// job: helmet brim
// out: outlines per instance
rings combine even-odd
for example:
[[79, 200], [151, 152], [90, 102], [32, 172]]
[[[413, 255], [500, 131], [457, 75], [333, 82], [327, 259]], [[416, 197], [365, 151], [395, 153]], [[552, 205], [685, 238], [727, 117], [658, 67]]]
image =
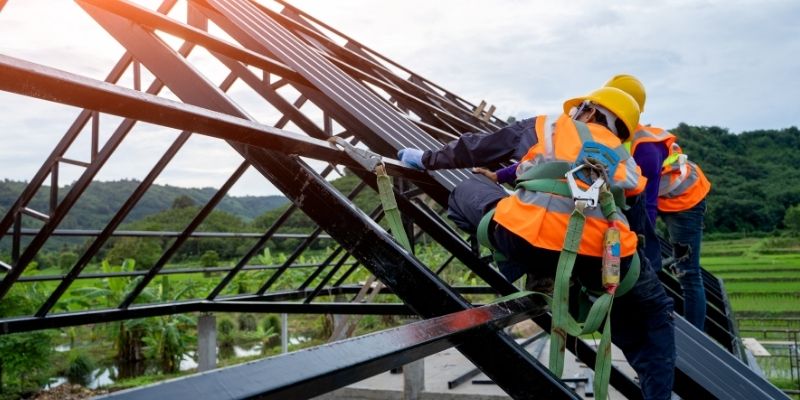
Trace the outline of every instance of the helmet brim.
[[573, 98], [568, 100], [563, 103], [563, 108], [564, 114], [569, 115], [571, 109], [579, 107], [581, 103], [587, 99], [586, 97], [576, 97], [578, 98]]

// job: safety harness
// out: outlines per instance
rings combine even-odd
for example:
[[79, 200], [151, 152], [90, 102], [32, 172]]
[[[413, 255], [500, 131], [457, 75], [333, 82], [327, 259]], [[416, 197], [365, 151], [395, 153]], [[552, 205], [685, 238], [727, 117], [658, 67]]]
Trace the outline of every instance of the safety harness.
[[[584, 209], [598, 206], [609, 223], [606, 239], [612, 241], [617, 221], [621, 219], [619, 209], [624, 206], [624, 196], [621, 191], [609, 189], [609, 162], [615, 158], [609, 154], [614, 150], [604, 151], [602, 144], [586, 141], [575, 165], [560, 161], [545, 162], [532, 167], [517, 179], [515, 188], [572, 198], [576, 205], [570, 216], [564, 241], [558, 262], [552, 299], [547, 294], [528, 291], [516, 293], [497, 300], [504, 301], [510, 298], [534, 294], [542, 295], [551, 307], [552, 319], [549, 367], [554, 374], [560, 377], [563, 371], [567, 335], [578, 336], [598, 331], [605, 321], [596, 359], [594, 385], [595, 394], [598, 399], [604, 400], [607, 396], [611, 365], [611, 331], [610, 316], [614, 297], [623, 295], [633, 287], [639, 276], [639, 259], [635, 252], [629, 270], [620, 282], [619, 277], [619, 239], [617, 230], [616, 259], [609, 252], [614, 252], [613, 243], [604, 243], [603, 280], [605, 291], [598, 294], [583, 286], [583, 291], [597, 297], [593, 304], [589, 305], [589, 296], [582, 296], [582, 308], [590, 308], [584, 322], [579, 322], [569, 313], [569, 285], [582, 237], [585, 220]], [[491, 222], [495, 213], [492, 209], [481, 219], [477, 233], [479, 243], [491, 249], [497, 263], [504, 260], [502, 254], [494, 249], [489, 239]], [[582, 137], [591, 137], [585, 124], [574, 121]], [[585, 191], [577, 185], [576, 176], [585, 181], [592, 177], [589, 188]]]
[[[584, 322], [578, 322], [569, 312], [569, 292], [570, 280], [580, 244], [585, 220], [584, 209], [599, 206], [611, 229], [619, 218], [619, 208], [625, 203], [621, 191], [613, 194], [608, 185], [608, 160], [603, 161], [598, 152], [588, 151], [595, 156], [584, 156], [581, 164], [574, 167], [565, 162], [550, 162], [540, 164], [530, 169], [518, 179], [516, 187], [531, 191], [544, 192], [575, 199], [575, 208], [570, 217], [563, 247], [559, 259], [552, 298], [543, 293], [523, 291], [495, 300], [499, 302], [534, 294], [544, 297], [553, 313], [549, 365], [552, 372], [560, 377], [563, 372], [565, 347], [567, 335], [577, 336], [595, 332], [605, 323], [596, 357], [594, 386], [595, 396], [601, 400], [606, 400], [611, 367], [611, 337], [610, 316], [613, 298], [624, 294], [633, 287], [639, 276], [639, 257], [634, 254], [629, 271], [620, 282], [617, 258], [617, 270], [604, 277], [604, 284], [607, 279], [611, 282], [603, 293], [592, 293], [598, 297], [590, 307]], [[342, 147], [347, 154], [367, 170], [376, 173], [379, 194], [388, 224], [393, 235], [408, 252], [412, 250], [394, 197], [391, 177], [387, 175], [380, 156], [368, 150], [358, 148], [338, 137], [332, 137], [331, 143]], [[492, 250], [496, 261], [502, 260], [502, 254], [494, 250], [489, 239], [489, 226], [494, 214], [492, 210], [481, 219], [477, 234], [480, 243]], [[592, 173], [583, 169], [593, 170], [597, 176], [587, 191], [580, 189], [575, 180], [576, 173], [585, 172], [578, 178], [584, 180]], [[576, 125], [583, 136], [588, 135], [588, 127], [576, 121]]]
[[412, 249], [409, 239], [402, 223], [402, 219], [394, 196], [392, 179], [386, 172], [381, 156], [366, 149], [357, 148], [340, 137], [335, 136], [327, 140], [334, 145], [342, 147], [346, 154], [368, 171], [374, 172], [376, 176], [379, 195], [385, 216], [391, 232], [395, 238], [409, 253]]

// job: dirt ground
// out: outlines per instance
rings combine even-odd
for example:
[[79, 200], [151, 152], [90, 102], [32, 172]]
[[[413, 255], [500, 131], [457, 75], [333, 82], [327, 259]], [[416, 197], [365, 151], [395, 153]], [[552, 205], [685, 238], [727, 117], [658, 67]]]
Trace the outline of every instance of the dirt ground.
[[101, 389], [95, 390], [89, 389], [79, 385], [63, 384], [52, 389], [44, 390], [29, 398], [31, 400], [78, 400], [89, 399], [96, 396], [108, 393], [108, 390]]

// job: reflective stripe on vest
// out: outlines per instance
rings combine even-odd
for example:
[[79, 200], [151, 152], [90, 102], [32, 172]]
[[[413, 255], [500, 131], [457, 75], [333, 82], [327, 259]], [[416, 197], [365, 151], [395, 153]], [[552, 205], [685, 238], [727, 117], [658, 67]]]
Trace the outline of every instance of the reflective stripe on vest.
[[[564, 214], [568, 216], [572, 213], [575, 208], [575, 204], [574, 200], [561, 196], [549, 193], [538, 192], [534, 192], [523, 189], [518, 189], [515, 194], [519, 199], [525, 203], [538, 206], [545, 208], [549, 211]], [[599, 207], [593, 208], [585, 208], [584, 215], [588, 218], [605, 219], [603, 214]], [[619, 212], [619, 221], [628, 227], [628, 222], [623, 213]]]
[[[603, 128], [607, 133], [606, 137], [599, 133], [597, 138], [590, 128], [583, 131], [576, 128], [575, 121], [563, 114], [558, 117], [552, 117], [540, 116], [536, 117], [535, 130], [537, 142], [522, 159], [518, 165], [516, 172], [517, 178], [525, 174], [531, 167], [545, 162], [558, 161], [573, 163], [577, 154], [571, 154], [566, 158], [558, 156], [559, 149], [555, 145], [555, 141], [568, 142], [577, 138], [574, 143], [578, 152], [585, 141], [594, 141], [613, 148], [620, 158], [620, 164], [612, 180], [611, 185], [628, 191], [635, 190], [637, 194], [644, 189], [643, 179], [635, 162], [626, 149], [611, 132]], [[555, 124], [560, 124], [565, 132], [558, 133], [560, 137], [554, 137], [554, 124], [550, 123], [555, 118]], [[575, 137], [568, 137], [570, 131], [574, 132]], [[560, 151], [564, 151], [563, 144]]]
[[554, 147], [553, 138], [553, 134], [555, 130], [555, 125], [558, 119], [558, 116], [546, 116], [544, 122], [544, 130], [543, 137], [545, 148], [545, 161], [554, 161], [555, 159]]
[[664, 175], [662, 180], [659, 190], [659, 197], [673, 198], [681, 195], [698, 181], [699, 177], [695, 163], [687, 160], [686, 156], [682, 155], [679, 162], [673, 165], [672, 171], [680, 171], [680, 174], [668, 175]]
[[[531, 191], [518, 187], [514, 194], [503, 199], [497, 205], [493, 218], [495, 222], [527, 241], [534, 247], [556, 251], [560, 251], [563, 245], [569, 218], [575, 207], [574, 202], [571, 198], [539, 191]], [[617, 169], [612, 183], [616, 186], [627, 184], [638, 184], [641, 177], [633, 160], [616, 137], [611, 132], [599, 125], [588, 124], [582, 135], [576, 125], [584, 123], [572, 121], [567, 115], [561, 115], [556, 122], [556, 128], [552, 135], [552, 159], [548, 160], [545, 138], [546, 127], [551, 122], [543, 116], [538, 116], [535, 126], [537, 142], [522, 159], [517, 169], [517, 177], [521, 177], [533, 167], [544, 163], [557, 162], [573, 163], [585, 141], [590, 140], [624, 152], [624, 157]], [[603, 236], [608, 227], [608, 222], [599, 209], [587, 209], [584, 228], [579, 250], [580, 254], [597, 257], [602, 256]], [[629, 228], [627, 220], [621, 217], [620, 224], [622, 256], [630, 256], [636, 251], [637, 237]]]
[[689, 209], [697, 204], [708, 194], [711, 185], [697, 164], [690, 162], [677, 143], [673, 142], [669, 149], [670, 153], [663, 164], [659, 189], [658, 210], [664, 212], [677, 212]]
[[[693, 174], [694, 178], [690, 177], [690, 169], [688, 165], [688, 157], [684, 154], [680, 154], [676, 153], [673, 162], [662, 170], [662, 178], [660, 182], [658, 196], [676, 197], [674, 195], [677, 194], [676, 189], [689, 179], [691, 182], [695, 182], [697, 178], [696, 172]], [[670, 196], [671, 192], [674, 194]]]
[[631, 189], [637, 187], [641, 178], [639, 172], [638, 167], [633, 157], [628, 156], [628, 157], [624, 162], [625, 169], [628, 171], [636, 171], [636, 173], [627, 173], [623, 182], [614, 182], [615, 186], [618, 186], [627, 189]]
[[623, 144], [630, 153], [630, 154], [634, 154], [638, 145], [642, 143], [663, 143], [669, 151], [676, 139], [674, 135], [664, 129], [648, 127], [640, 125], [638, 130], [634, 133], [630, 139]]
[[659, 190], [658, 209], [662, 212], [678, 212], [687, 210], [693, 207], [705, 198], [710, 190], [711, 184], [705, 176], [699, 166], [683, 157], [678, 160], [684, 160], [686, 161], [674, 163], [662, 176], [661, 183]]

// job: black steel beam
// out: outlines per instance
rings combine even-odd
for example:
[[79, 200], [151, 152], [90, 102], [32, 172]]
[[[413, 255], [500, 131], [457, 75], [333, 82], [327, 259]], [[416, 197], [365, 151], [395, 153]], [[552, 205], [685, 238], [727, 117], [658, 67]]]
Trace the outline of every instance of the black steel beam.
[[[108, 139], [102, 149], [95, 157], [93, 162], [87, 166], [79, 178], [72, 184], [71, 188], [53, 212], [40, 230], [39, 234], [35, 236], [16, 261], [13, 269], [6, 274], [0, 285], [0, 300], [6, 295], [15, 281], [23, 272], [49, 238], [52, 233], [78, 199], [87, 188], [93, 179], [133, 127], [136, 121], [132, 119], [125, 119]], [[148, 89], [148, 93], [157, 93], [164, 86], [156, 80]], [[7, 79], [0, 80], [0, 85], [21, 78], [12, 73]], [[36, 90], [30, 87], [25, 87], [26, 81], [16, 82], [13, 85], [21, 85], [20, 89], [27, 91]], [[180, 50], [188, 53], [190, 46], [184, 45]], [[14, 62], [16, 69], [24, 66]], [[0, 60], [5, 61], [7, 57], [0, 55]], [[34, 69], [36, 65], [28, 65], [28, 68]], [[116, 87], [115, 85], [103, 83], [105, 85]]]
[[[46, 159], [45, 163], [37, 172], [12, 206], [8, 209], [8, 213], [0, 221], [0, 240], [12, 225], [15, 214], [30, 201], [41, 186], [48, 175], [80, 133], [93, 114], [92, 110], [83, 110], [76, 119]], [[118, 81], [133, 61], [132, 55], [126, 52], [115, 65], [107, 76], [105, 82], [114, 83]], [[156, 14], [167, 14], [178, 0], [165, 0], [157, 10]]]
[[[290, 11], [283, 13], [292, 17], [299, 16], [304, 19], [294, 18], [299, 22], [304, 23], [305, 26], [314, 26], [304, 21], [310, 21], [314, 24], [322, 27], [326, 30], [333, 33], [346, 41], [346, 45], [343, 47], [356, 51], [360, 54], [370, 59], [376, 59], [389, 65], [410, 75], [408, 80], [431, 92], [440, 91], [444, 95], [435, 97], [445, 99], [455, 105], [470, 112], [476, 108], [474, 104], [465, 99], [430, 81], [404, 66], [394, 61], [382, 54], [364, 45], [353, 38], [348, 36], [329, 25], [283, 0], [275, 0], [286, 8], [284, 9]], [[496, 117], [491, 118], [495, 124], [504, 124]]]
[[[355, 256], [361, 260], [383, 282], [419, 314], [427, 318], [470, 307], [467, 303], [401, 247], [386, 232], [376, 225], [365, 215], [350, 208], [344, 197], [328, 188], [329, 184], [307, 168], [299, 170], [288, 170], [284, 172], [300, 179], [302, 183], [278, 187], [291, 198], [302, 198], [310, 206], [303, 210], [335, 237]], [[534, 386], [539, 394], [556, 398], [573, 396], [560, 383], [556, 385], [549, 380], [552, 376], [541, 364], [517, 347], [511, 338], [500, 332], [483, 332], [479, 340], [459, 346], [459, 350], [479, 366], [493, 365], [484, 369], [501, 387], [514, 397], [525, 398], [530, 397]], [[334, 207], [339, 211], [329, 212]]]
[[719, 346], [680, 316], [675, 316], [675, 335], [677, 355], [676, 364], [676, 372], [681, 371], [676, 376], [675, 391], [683, 398], [712, 398], [738, 400], [765, 399], [790, 399], [782, 391], [770, 383], [762, 376], [747, 367], [743, 362], [727, 351]]
[[[454, 344], [461, 345], [468, 343], [487, 331], [497, 331], [503, 327], [530, 317], [529, 313], [535, 303], [527, 297], [515, 300], [466, 310], [351, 339], [236, 366], [219, 369], [141, 388], [113, 393], [99, 398], [111, 400], [132, 400], [160, 398], [191, 398], [195, 400], [214, 399], [306, 399], [325, 393], [449, 348]], [[515, 398], [580, 398], [573, 392], [568, 392], [569, 396], [556, 396], [543, 389], [537, 393], [516, 394]], [[551, 374], [552, 385], [561, 384]]]
[[[363, 262], [378, 277], [419, 314], [430, 317], [469, 308], [469, 304], [405, 251], [383, 230], [359, 211], [317, 174], [302, 164], [299, 158], [257, 148], [231, 143], [247, 160], [289, 197], [308, 215], [333, 236], [349, 251]], [[161, 80], [181, 99], [241, 117], [246, 117], [242, 111], [186, 64], [182, 58], [149, 33], [121, 18], [81, 1], [82, 6]], [[507, 334], [484, 330], [480, 336], [457, 348], [477, 365], [485, 367], [485, 372], [513, 397], [529, 398], [533, 389], [539, 394], [555, 398], [575, 398], [575, 393], [558, 381], [536, 360], [520, 349]], [[241, 129], [226, 134], [241, 134]], [[197, 126], [198, 130], [208, 130], [208, 127]]]
[[[288, 153], [300, 152], [304, 154], [329, 155], [325, 160], [347, 165], [354, 169], [358, 167], [341, 151], [327, 147], [325, 143], [301, 136], [274, 129], [206, 109], [176, 102], [107, 84], [5, 56], [0, 56], [0, 72], [10, 78], [0, 81], [0, 89], [81, 107], [94, 109], [182, 130], [188, 130], [220, 138], [229, 137], [241, 142], [278, 150]], [[415, 178], [413, 173], [387, 160], [387, 167], [395, 174], [403, 174], [407, 177]]]
[[275, 236], [277, 231], [282, 225], [297, 209], [296, 205], [292, 205], [285, 210], [250, 249], [237, 263], [234, 268], [230, 270], [208, 295], [206, 300], [214, 300], [234, 278], [238, 272], [244, 268], [249, 260], [261, 251], [263, 247], [270, 238]]
[[114, 309], [88, 310], [76, 312], [52, 314], [44, 317], [31, 317], [7, 318], [0, 320], [0, 334], [6, 334], [83, 325], [165, 315], [180, 314], [197, 311], [200, 301], [179, 301], [168, 304], [132, 307], [126, 310]]
[[198, 212], [184, 230], [181, 236], [175, 239], [172, 243], [132, 290], [128, 293], [118, 308], [128, 308], [136, 299], [158, 273], [166, 264], [182, 245], [185, 241], [189, 239], [189, 234], [197, 228], [226, 195], [228, 191], [238, 180], [242, 176], [249, 166], [248, 161], [243, 161], [230, 177], [214, 195]]
[[134, 191], [107, 224], [103, 230], [72, 266], [67, 274], [48, 298], [40, 307], [35, 314], [38, 318], [47, 314], [74, 281], [111, 236], [114, 231], [123, 221], [163, 170], [189, 138], [191, 133], [185, 131], [180, 134]]
[[[310, 44], [318, 45], [328, 53], [319, 52], [326, 58], [354, 78], [374, 85], [390, 94], [406, 108], [414, 110], [416, 114], [424, 117], [437, 115], [446, 119], [450, 123], [458, 126], [457, 132], [478, 132], [487, 130], [483, 121], [473, 116], [472, 113], [458, 107], [452, 106], [449, 100], [420, 86], [415, 83], [397, 76], [383, 66], [368, 58], [348, 48], [340, 46], [332, 40], [314, 29], [296, 20], [254, 2], [260, 11], [269, 16], [300, 38], [304, 38]], [[491, 126], [489, 130], [497, 130], [497, 126]]]
[[[322, 233], [323, 229], [318, 227], [306, 238], [301, 242], [287, 258], [282, 267], [275, 271], [271, 277], [261, 286], [257, 292], [258, 295], [265, 293], [279, 278], [300, 255], [315, 241], [317, 236]], [[366, 187], [365, 183], [361, 182], [348, 194], [347, 199], [352, 202], [353, 199]]]
[[[186, 274], [202, 274], [240, 271], [252, 271], [275, 270], [281, 268], [283, 264], [278, 265], [243, 265], [242, 268], [230, 267], [193, 267], [171, 266], [167, 269], [163, 269], [158, 272], [159, 276], [165, 275]], [[103, 273], [83, 273], [74, 279], [96, 279], [144, 276], [148, 274], [148, 270], [142, 270], [138, 271], [113, 272]], [[18, 278], [16, 282], [29, 282], [60, 281], [65, 279], [65, 275], [29, 275]], [[304, 263], [300, 264], [292, 264], [289, 268], [295, 269], [312, 268], [318, 268], [324, 264], [319, 263]], [[352, 262], [347, 264], [349, 266]]]
[[[222, 300], [211, 302], [204, 300], [179, 301], [166, 304], [138, 305], [123, 309], [106, 309], [50, 314], [44, 317], [26, 317], [6, 318], [0, 320], [0, 335], [7, 334], [110, 322], [133, 319], [197, 312], [229, 312], [262, 313], [317, 314], [395, 315], [412, 315], [413, 311], [407, 305], [398, 303], [348, 303], [326, 302], [307, 304], [298, 302], [276, 301], [264, 302], [244, 300]], [[305, 293], [287, 293], [267, 298], [278, 298], [285, 297], [302, 298]], [[351, 288], [348, 292], [357, 291], [359, 288]]]
[[[138, 231], [116, 230], [109, 235], [113, 237], [166, 238], [174, 238], [180, 236], [183, 232], [173, 231]], [[188, 237], [195, 238], [260, 238], [264, 234], [249, 232], [192, 232]], [[49, 236], [58, 237], [93, 237], [100, 236], [104, 230], [76, 229], [57, 229]], [[270, 237], [278, 239], [306, 239], [310, 234], [296, 233], [275, 233]], [[20, 236], [37, 236], [41, 230], [33, 228], [21, 228]], [[331, 239], [330, 235], [324, 234], [320, 234], [317, 239]]]
[[[0, 72], [6, 79], [0, 80], [0, 90], [107, 113], [180, 130], [186, 130], [212, 137], [231, 140], [240, 143], [277, 151], [286, 154], [301, 154], [308, 157], [346, 166], [352, 169], [362, 169], [344, 151], [330, 146], [327, 142], [282, 130], [197, 106], [178, 102], [84, 77], [0, 54]], [[402, 176], [413, 181], [428, 182], [430, 178], [425, 173], [405, 168], [397, 160], [383, 159], [389, 174]]]
[[[323, 109], [330, 112], [345, 128], [358, 134], [363, 133], [358, 137], [374, 151], [386, 155], [394, 155], [399, 147], [439, 148], [442, 144], [423, 132], [414, 124], [391, 107], [381, 98], [376, 96], [359, 83], [347, 75], [302, 42], [252, 4], [248, 2], [220, 0], [205, 0], [194, 2], [209, 7], [201, 8], [206, 15], [230, 35], [246, 45], [257, 44], [259, 53], [263, 50], [274, 55], [281, 61], [303, 76], [317, 89], [313, 92], [306, 92], [302, 86], [296, 89], [313, 100], [321, 92], [327, 97], [315, 101]], [[457, 182], [472, 174], [461, 170], [431, 171], [432, 176], [445, 187], [452, 188]], [[214, 10], [207, 13], [206, 9]]]

